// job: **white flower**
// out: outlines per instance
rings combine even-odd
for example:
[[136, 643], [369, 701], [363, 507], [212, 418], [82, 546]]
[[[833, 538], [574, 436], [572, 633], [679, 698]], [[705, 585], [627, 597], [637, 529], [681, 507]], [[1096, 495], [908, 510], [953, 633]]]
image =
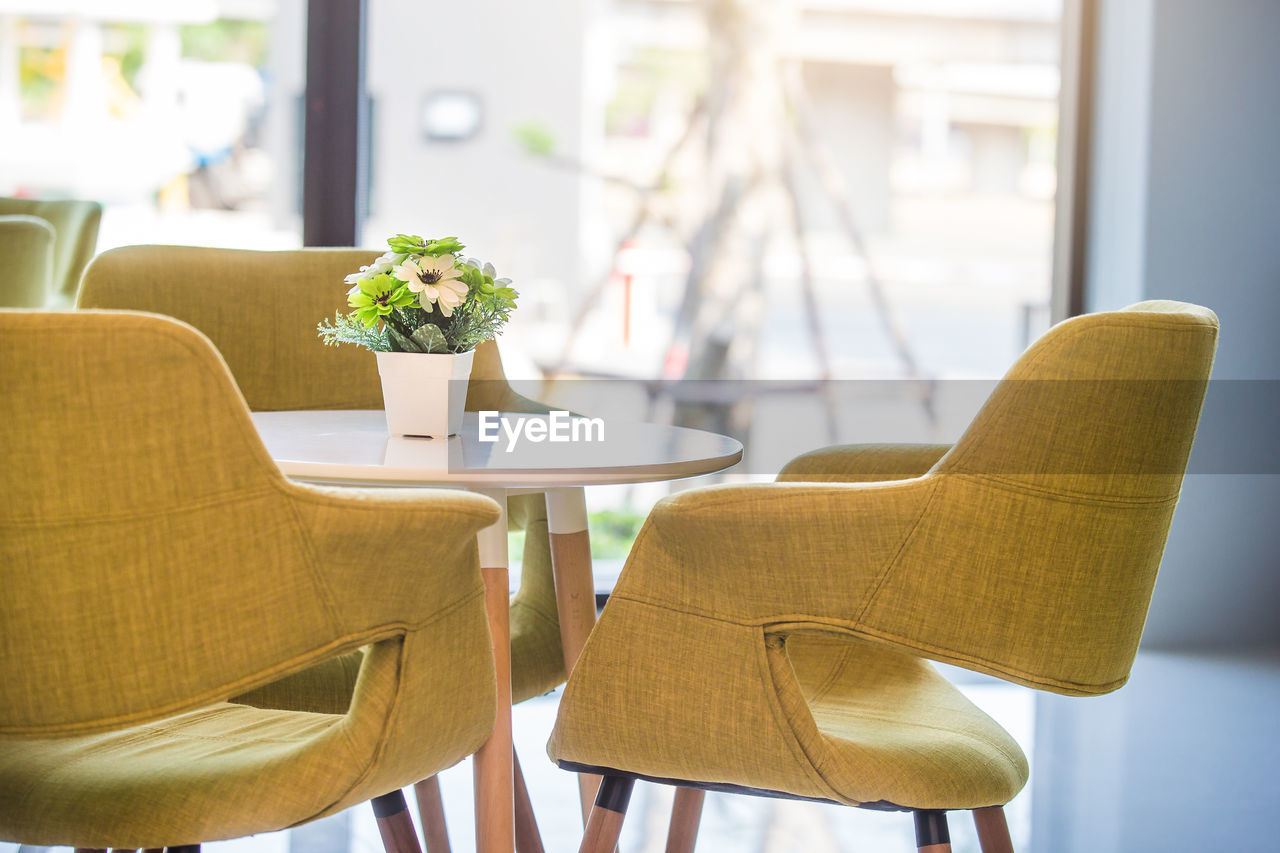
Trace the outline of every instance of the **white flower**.
[[466, 283], [455, 280], [443, 280], [436, 286], [429, 286], [420, 297], [420, 301], [424, 298], [429, 299], [437, 304], [446, 318], [451, 317], [454, 309], [462, 304], [465, 299], [468, 289]]
[[407, 283], [409, 290], [419, 294], [419, 303], [426, 311], [431, 311], [433, 304], [438, 305], [445, 317], [451, 317], [454, 308], [462, 304], [469, 288], [464, 282], [456, 281], [464, 272], [455, 266], [455, 257], [449, 253], [436, 257], [426, 256], [417, 261], [406, 259], [390, 270], [396, 278]]
[[391, 252], [387, 252], [375, 259], [372, 264], [362, 266], [358, 272], [347, 275], [344, 279], [345, 283], [356, 285], [360, 280], [373, 277], [377, 275], [391, 271], [394, 267], [402, 262], [408, 256]]
[[374, 267], [378, 273], [383, 273], [388, 272], [394, 267], [402, 263], [408, 256], [403, 253], [396, 253], [388, 251], [375, 260]]
[[485, 263], [483, 267], [482, 272], [491, 279], [496, 277], [496, 270], [491, 263]]

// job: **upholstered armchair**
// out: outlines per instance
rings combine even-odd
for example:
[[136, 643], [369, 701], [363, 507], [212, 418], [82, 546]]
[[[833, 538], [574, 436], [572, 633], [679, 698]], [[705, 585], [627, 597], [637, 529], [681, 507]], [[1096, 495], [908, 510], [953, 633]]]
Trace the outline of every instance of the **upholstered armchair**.
[[955, 446], [835, 447], [798, 458], [773, 483], [693, 489], [658, 503], [640, 533], [620, 580], [568, 683], [547, 750], [563, 768], [605, 774], [582, 850], [613, 850], [634, 779], [680, 784], [675, 825], [684, 831], [668, 850], [692, 849], [702, 789], [725, 790], [914, 812], [920, 850], [949, 851], [946, 810], [973, 810], [985, 853], [1012, 850], [1002, 808], [1027, 782], [1028, 764], [1015, 741], [936, 672], [928, 660], [943, 661], [1040, 690], [1078, 696], [1105, 694], [1124, 685], [1136, 652], [1213, 362], [1219, 322], [1207, 308], [1174, 302], [1144, 302], [1124, 310], [1076, 317], [1052, 328], [1016, 362]]
[[[0, 311], [0, 457], [0, 590], [0, 838], [27, 844], [188, 850], [204, 842], [291, 827], [375, 798], [389, 845], [413, 832], [399, 789], [457, 762], [480, 746], [493, 726], [495, 679], [474, 534], [500, 516], [489, 499], [458, 491], [325, 489], [297, 485], [283, 477], [262, 445], [225, 363], [205, 336], [175, 319], [134, 313]], [[348, 704], [319, 712], [252, 707], [231, 698], [360, 650]]]
[[63, 308], [73, 306], [81, 275], [95, 252], [103, 208], [99, 202], [72, 200], [43, 200], [24, 198], [0, 197], [0, 216], [23, 215], [38, 217], [51, 225], [54, 235], [50, 288], [46, 304]]
[[52, 287], [55, 233], [51, 225], [41, 218], [27, 215], [0, 215], [0, 268], [6, 272], [0, 288], [0, 306], [37, 308], [45, 305]]
[[[85, 273], [78, 306], [147, 311], [179, 318], [206, 333], [224, 357], [251, 410], [338, 409], [381, 409], [381, 387], [373, 355], [355, 347], [325, 347], [316, 335], [316, 324], [345, 306], [343, 277], [371, 261], [376, 253], [357, 249], [310, 249], [270, 252], [170, 246], [127, 246], [97, 256]], [[555, 689], [565, 678], [544, 496], [535, 494], [508, 498], [509, 524], [525, 531], [521, 582], [510, 611], [513, 701], [520, 702]], [[360, 658], [354, 653], [243, 694], [237, 701], [272, 707], [330, 712], [348, 707]], [[516, 393], [507, 381], [496, 345], [490, 341], [477, 348], [466, 403], [467, 410], [545, 412], [549, 409]], [[444, 823], [437, 783], [429, 779], [417, 788], [421, 807], [429, 822]]]

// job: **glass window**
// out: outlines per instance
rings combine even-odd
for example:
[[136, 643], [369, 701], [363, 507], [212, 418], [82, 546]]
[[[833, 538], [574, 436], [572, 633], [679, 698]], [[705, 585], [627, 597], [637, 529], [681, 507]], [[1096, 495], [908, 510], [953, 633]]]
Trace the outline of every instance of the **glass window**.
[[834, 0], [787, 3], [606, 2], [470, 3], [450, 11], [451, 38], [433, 41], [428, 52], [411, 48], [402, 23], [412, 7], [400, 0], [372, 2], [368, 80], [374, 103], [371, 209], [363, 241], [372, 246], [396, 231], [456, 234], [522, 285], [522, 307], [508, 337], [544, 369], [674, 378], [939, 377], [997, 376], [1046, 324], [1051, 270], [1061, 0]]
[[54, 6], [34, 0], [7, 4], [0, 18], [0, 124], [6, 142], [0, 150], [0, 195], [100, 200], [105, 207], [98, 249], [133, 243], [172, 243], [278, 249], [299, 245], [300, 102], [303, 80], [303, 6], [300, 0], [248, 0], [232, 3], [64, 2]]

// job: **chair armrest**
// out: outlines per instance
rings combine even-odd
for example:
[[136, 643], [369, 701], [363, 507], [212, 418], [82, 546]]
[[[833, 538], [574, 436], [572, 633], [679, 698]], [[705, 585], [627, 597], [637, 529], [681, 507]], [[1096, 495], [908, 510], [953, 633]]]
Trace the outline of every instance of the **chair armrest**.
[[950, 445], [936, 444], [866, 444], [862, 445], [841, 445], [824, 448], [801, 455], [787, 464], [777, 478], [778, 482], [867, 482], [906, 479], [922, 476], [950, 449]]
[[320, 585], [332, 604], [336, 622], [345, 635], [417, 628], [454, 604], [482, 591], [476, 548], [476, 532], [499, 520], [500, 508], [487, 497], [459, 490], [326, 488], [287, 483], [293, 502], [312, 551]]
[[746, 624], [813, 620], [851, 624], [857, 620], [926, 509], [936, 484], [931, 478], [879, 483], [826, 485], [798, 483], [721, 486], [685, 492], [659, 502], [642, 528], [614, 595], [656, 603], [685, 611]]

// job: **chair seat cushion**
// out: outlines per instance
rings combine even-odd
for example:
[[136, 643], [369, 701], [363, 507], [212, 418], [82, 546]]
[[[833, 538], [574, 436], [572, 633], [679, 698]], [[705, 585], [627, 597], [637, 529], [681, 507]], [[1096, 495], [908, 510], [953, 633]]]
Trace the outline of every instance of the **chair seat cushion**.
[[342, 716], [252, 708], [238, 704], [222, 703], [155, 722], [107, 732], [62, 737], [0, 740], [0, 838], [29, 844], [138, 848], [192, 844], [280, 829], [312, 818], [343, 797], [358, 780], [366, 763], [352, 753]]
[[1029, 768], [1018, 743], [997, 723], [976, 707], [928, 662], [877, 644], [828, 635], [796, 634], [787, 638], [785, 649], [812, 720], [812, 729], [804, 719], [792, 723], [810, 761], [828, 784], [849, 801], [858, 804], [937, 809], [966, 809], [1007, 803], [1026, 783]]

